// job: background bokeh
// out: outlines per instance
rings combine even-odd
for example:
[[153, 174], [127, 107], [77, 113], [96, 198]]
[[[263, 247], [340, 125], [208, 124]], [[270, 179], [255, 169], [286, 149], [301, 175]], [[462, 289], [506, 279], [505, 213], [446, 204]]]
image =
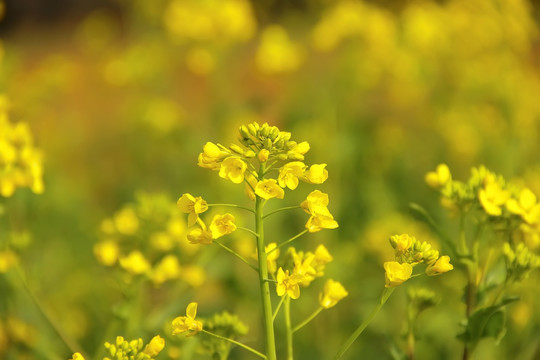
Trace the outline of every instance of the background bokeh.
[[[94, 255], [94, 245], [105, 236], [102, 223], [127, 205], [165, 207], [187, 191], [213, 202], [249, 203], [242, 189], [197, 166], [197, 156], [206, 141], [228, 144], [236, 140], [238, 125], [253, 121], [266, 122], [310, 143], [309, 163], [327, 163], [330, 177], [320, 189], [330, 194], [330, 208], [341, 227], [302, 238], [297, 247], [310, 251], [323, 242], [335, 258], [325, 271], [345, 285], [350, 295], [297, 334], [295, 348], [299, 359], [330, 359], [343, 340], [375, 306], [384, 284], [382, 262], [393, 257], [388, 236], [408, 232], [423, 240], [438, 241], [428, 228], [410, 214], [408, 203], [421, 203], [452, 235], [453, 223], [438, 205], [438, 196], [424, 184], [424, 174], [443, 162], [449, 165], [456, 179], [467, 179], [470, 167], [482, 164], [510, 179], [523, 182], [540, 195], [540, 49], [538, 4], [523, 0], [373, 1], [312, 0], [295, 1], [203, 0], [138, 0], [58, 1], [6, 0], [2, 8], [0, 91], [8, 97], [11, 122], [28, 122], [37, 146], [43, 151], [45, 192], [39, 196], [20, 188], [11, 198], [1, 198], [0, 241], [17, 245], [23, 274], [36, 299], [31, 298], [15, 273], [8, 273], [0, 280], [0, 313], [4, 336], [0, 336], [0, 356], [9, 359], [67, 359], [72, 353], [58, 338], [64, 335], [88, 354], [96, 354], [104, 341], [119, 335], [148, 338], [157, 333], [167, 336], [168, 350], [159, 358], [190, 358], [190, 340], [172, 339], [165, 324], [184, 312], [189, 301], [198, 301], [200, 317], [224, 310], [237, 314], [251, 329], [244, 342], [262, 347], [256, 276], [245, 271], [245, 265], [213, 246], [191, 251], [181, 244], [176, 250], [196, 274], [157, 286], [149, 283], [126, 287], [112, 269], [102, 266]], [[458, 270], [442, 277], [412, 280], [436, 291], [441, 301], [419, 319], [418, 359], [457, 359], [463, 350], [458, 340], [463, 275]], [[509, 307], [509, 332], [497, 348], [490, 339], [480, 343], [477, 359], [532, 359], [540, 357], [540, 314], [536, 302], [539, 276], [535, 273], [524, 287], [514, 289], [524, 300]], [[390, 359], [403, 350], [405, 325], [405, 290], [400, 288], [349, 353], [347, 358]], [[305, 219], [302, 213], [272, 217], [267, 227], [274, 241], [285, 240], [302, 229]], [[299, 320], [316, 308], [318, 289], [306, 289], [294, 311]], [[226, 241], [243, 254], [252, 254], [255, 245], [235, 233]], [[296, 205], [313, 189], [305, 184], [282, 202]], [[236, 348], [232, 359], [251, 358]]]

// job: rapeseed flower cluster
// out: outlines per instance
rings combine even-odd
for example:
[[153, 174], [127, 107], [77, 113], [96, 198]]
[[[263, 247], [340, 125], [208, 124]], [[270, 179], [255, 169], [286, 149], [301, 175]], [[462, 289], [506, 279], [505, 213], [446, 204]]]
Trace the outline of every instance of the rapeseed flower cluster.
[[[165, 346], [165, 340], [158, 335], [151, 339], [151, 341], [145, 346], [143, 341], [141, 338], [131, 341], [125, 340], [123, 336], [117, 336], [116, 341], [113, 343], [106, 342], [104, 345], [107, 350], [107, 356], [103, 357], [103, 360], [154, 360], [157, 355], [162, 351]], [[77, 352], [68, 360], [85, 360], [82, 354]]]
[[407, 234], [395, 235], [390, 237], [390, 243], [395, 251], [395, 261], [384, 262], [384, 266], [386, 282], [385, 287], [394, 287], [400, 285], [411, 277], [413, 273], [413, 268], [420, 263], [426, 264], [425, 274], [429, 276], [435, 276], [452, 270], [453, 266], [450, 262], [450, 258], [445, 255], [440, 257], [438, 251], [431, 248], [431, 245], [426, 242], [420, 242], [414, 237]]
[[33, 136], [27, 123], [21, 122], [14, 124], [10, 123], [8, 116], [8, 99], [4, 96], [0, 94], [0, 196], [7, 197], [11, 197], [17, 188], [30, 188], [34, 193], [39, 194], [43, 193], [44, 189], [43, 176], [43, 155], [41, 151], [34, 146]]
[[[200, 268], [191, 264], [180, 265], [182, 253], [193, 254], [195, 250], [185, 241], [186, 231], [186, 223], [177, 207], [164, 196], [139, 193], [135, 204], [128, 204], [116, 212], [113, 216], [102, 221], [101, 226], [101, 240], [95, 244], [94, 249], [95, 256], [101, 264], [110, 267], [116, 267], [122, 270], [124, 280], [129, 282], [132, 278], [140, 276], [149, 279], [156, 287], [170, 280], [183, 279], [193, 286], [199, 286], [204, 279], [204, 271]], [[199, 209], [196, 205], [192, 213], [195, 214]], [[190, 217], [190, 221], [196, 221], [196, 214], [194, 218]], [[189, 261], [187, 257], [183, 257], [185, 261]]]

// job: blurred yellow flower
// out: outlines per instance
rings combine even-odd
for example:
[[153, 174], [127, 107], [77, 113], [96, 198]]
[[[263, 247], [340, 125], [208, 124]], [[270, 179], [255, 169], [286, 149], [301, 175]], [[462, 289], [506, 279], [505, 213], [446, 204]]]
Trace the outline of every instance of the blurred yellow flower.
[[100, 263], [106, 266], [112, 266], [116, 264], [120, 251], [118, 244], [113, 240], [104, 240], [94, 245], [94, 254]]
[[328, 309], [334, 306], [342, 299], [348, 295], [348, 293], [341, 283], [328, 278], [324, 286], [324, 290], [319, 296], [319, 303], [324, 309]]
[[13, 267], [18, 263], [18, 258], [16, 254], [10, 250], [6, 250], [0, 251], [0, 274], [5, 273]]
[[196, 334], [202, 330], [203, 326], [201, 322], [195, 319], [197, 312], [197, 308], [198, 304], [195, 302], [191, 302], [187, 307], [186, 312], [186, 316], [181, 316], [176, 318], [172, 321], [172, 325], [173, 329], [172, 335], [187, 333], [186, 336], [192, 336]]
[[309, 183], [314, 184], [321, 184], [325, 182], [328, 178], [328, 171], [324, 168], [328, 165], [326, 164], [313, 164], [305, 173], [305, 178]]
[[138, 275], [143, 274], [149, 271], [151, 267], [150, 263], [148, 261], [142, 253], [137, 250], [131, 252], [126, 256], [120, 257], [119, 262], [121, 267], [129, 273], [133, 275]]
[[182, 279], [188, 283], [191, 286], [196, 288], [201, 286], [205, 283], [206, 277], [206, 272], [202, 267], [194, 265], [189, 266], [184, 266], [181, 273]]
[[429, 264], [426, 270], [426, 275], [431, 276], [438, 275], [449, 271], [453, 269], [453, 266], [454, 265], [450, 264], [450, 257], [445, 255], [440, 257], [433, 263]]
[[230, 156], [225, 159], [221, 164], [219, 172], [219, 176], [232, 182], [236, 184], [241, 184], [244, 180], [244, 174], [247, 168], [247, 164], [239, 157], [235, 156]]
[[75, 353], [74, 353], [71, 359], [68, 360], [85, 360], [85, 358], [80, 354], [82, 353], [77, 352]]
[[258, 182], [255, 188], [255, 194], [262, 198], [267, 200], [273, 198], [284, 199], [284, 190], [278, 185], [277, 180], [273, 179], [265, 179]]
[[113, 220], [116, 230], [120, 233], [124, 235], [132, 235], [136, 233], [139, 228], [139, 220], [136, 213], [134, 209], [130, 207], [126, 207], [121, 210], [115, 213]]
[[151, 278], [155, 286], [162, 284], [168, 280], [176, 279], [179, 277], [181, 268], [177, 257], [173, 254], [169, 254], [164, 257], [154, 268], [151, 274]]
[[268, 272], [272, 274], [276, 272], [277, 268], [277, 266], [276, 262], [279, 257], [280, 253], [280, 248], [276, 249], [278, 245], [274, 242], [268, 244], [265, 248], [265, 250], [267, 254], [267, 260]]
[[192, 226], [196, 223], [198, 218], [198, 214], [205, 212], [208, 208], [207, 202], [199, 196], [200, 197], [195, 197], [188, 193], [184, 193], [177, 201], [177, 205], [180, 210], [185, 213], [189, 213], [188, 220], [188, 226]]
[[279, 185], [283, 188], [287, 187], [292, 190], [296, 189], [299, 181], [298, 178], [303, 176], [306, 165], [302, 162], [298, 161], [295, 161], [284, 164], [279, 170], [278, 181]]
[[161, 337], [158, 335], [154, 337], [151, 340], [146, 346], [143, 352], [151, 357], [154, 357], [158, 355], [163, 349], [165, 345], [165, 340]]
[[393, 287], [397, 286], [401, 284], [410, 278], [412, 274], [412, 266], [407, 263], [400, 264], [399, 262], [394, 261], [384, 262], [385, 276], [386, 282], [384, 287]]
[[187, 235], [187, 237], [188, 241], [192, 244], [211, 244], [213, 241], [212, 233], [210, 231], [200, 228], [195, 228], [190, 231]]
[[256, 55], [256, 63], [261, 72], [270, 74], [275, 73], [290, 72], [296, 70], [300, 65], [303, 60], [303, 55], [299, 46], [295, 44], [290, 40], [289, 36], [284, 28], [278, 25], [270, 25], [262, 31], [260, 43]]
[[439, 164], [434, 171], [428, 172], [425, 177], [425, 181], [430, 187], [435, 188], [440, 188], [444, 186], [451, 181], [451, 174], [449, 169], [446, 164]]
[[502, 213], [502, 206], [506, 203], [510, 196], [510, 194], [507, 190], [503, 190], [500, 184], [494, 181], [489, 181], [485, 186], [485, 187], [479, 190], [478, 197], [479, 200], [486, 213], [493, 216], [500, 216]]
[[506, 203], [506, 207], [508, 211], [514, 214], [521, 216], [526, 223], [531, 224], [540, 222], [540, 204], [537, 203], [537, 199], [535, 195], [530, 189], [526, 188], [520, 191], [518, 199], [510, 198]]
[[209, 227], [213, 240], [223, 236], [231, 233], [235, 231], [237, 227], [236, 228], [235, 220], [234, 216], [228, 213], [224, 214], [214, 216], [214, 217]]

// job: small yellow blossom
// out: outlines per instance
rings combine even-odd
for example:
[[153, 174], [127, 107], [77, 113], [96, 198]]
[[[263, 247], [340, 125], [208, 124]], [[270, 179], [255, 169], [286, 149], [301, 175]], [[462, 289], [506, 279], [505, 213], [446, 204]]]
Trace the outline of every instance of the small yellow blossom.
[[434, 171], [428, 172], [425, 177], [425, 181], [430, 187], [435, 188], [440, 188], [444, 186], [451, 181], [451, 174], [449, 169], [446, 164], [439, 164]]
[[449, 271], [453, 269], [453, 265], [451, 264], [450, 263], [450, 257], [445, 255], [440, 257], [433, 263], [427, 266], [426, 273], [429, 277], [430, 276], [438, 275]]
[[348, 295], [348, 293], [341, 283], [328, 278], [324, 286], [324, 290], [319, 296], [319, 303], [324, 309], [328, 309], [334, 306], [342, 299]]
[[188, 241], [192, 244], [211, 244], [213, 241], [212, 233], [210, 231], [200, 228], [195, 228], [190, 231], [187, 235], [187, 237]]
[[156, 286], [162, 284], [168, 280], [177, 279], [180, 275], [180, 265], [178, 259], [175, 255], [169, 254], [162, 259], [154, 268], [152, 272], [151, 278], [153, 282]]
[[219, 172], [219, 176], [225, 179], [227, 179], [236, 184], [241, 184], [244, 180], [244, 174], [247, 168], [247, 164], [240, 158], [235, 156], [230, 156], [225, 159], [221, 164]]
[[133, 208], [129, 207], [125, 207], [125, 208], [117, 212], [114, 216], [113, 220], [116, 228], [118, 232], [124, 235], [132, 235], [136, 233], [139, 228], [139, 220]]
[[520, 215], [525, 222], [529, 224], [538, 223], [540, 219], [540, 204], [537, 203], [537, 199], [535, 194], [529, 189], [525, 188], [520, 193], [518, 199], [509, 199], [506, 203], [506, 207], [508, 211], [516, 215]]
[[510, 196], [510, 194], [507, 190], [503, 190], [500, 185], [500, 184], [494, 181], [489, 181], [485, 186], [485, 187], [479, 190], [478, 196], [480, 203], [488, 215], [499, 216], [502, 214], [502, 206], [506, 203]]
[[158, 335], [154, 337], [151, 340], [146, 346], [143, 352], [151, 357], [154, 357], [158, 355], [163, 349], [165, 345], [165, 340], [161, 337]]
[[295, 265], [293, 271], [293, 275], [295, 274], [300, 276], [300, 284], [305, 287], [309, 286], [310, 283], [315, 279], [317, 275], [317, 271], [314, 267], [314, 261], [315, 257], [313, 253], [309, 252], [305, 254], [303, 252], [297, 253], [293, 247], [292, 257]]
[[80, 354], [82, 353], [77, 352], [75, 353], [74, 353], [71, 359], [68, 360], [85, 360], [85, 358]]
[[261, 41], [256, 54], [256, 62], [260, 70], [265, 73], [277, 73], [294, 71], [298, 68], [303, 59], [300, 48], [290, 40], [289, 36], [283, 27], [276, 25], [271, 25], [263, 30], [261, 36]]
[[237, 227], [236, 228], [235, 220], [234, 216], [228, 213], [222, 215], [215, 215], [209, 227], [213, 240], [223, 236], [231, 233], [235, 231]]
[[186, 336], [192, 336], [196, 334], [202, 330], [203, 326], [201, 322], [195, 319], [197, 311], [198, 304], [195, 302], [191, 302], [187, 307], [186, 312], [186, 316], [181, 316], [176, 318], [172, 321], [172, 325], [173, 329], [172, 335], [175, 335], [183, 333], [187, 333]]
[[265, 179], [258, 182], [255, 188], [255, 194], [262, 198], [267, 200], [273, 198], [284, 199], [284, 191], [277, 183], [276, 179]]
[[402, 253], [403, 253], [408, 250], [412, 246], [415, 241], [415, 239], [407, 234], [403, 234], [399, 235], [395, 235], [390, 238], [390, 242], [397, 252]]
[[113, 240], [104, 240], [94, 245], [94, 253], [98, 261], [102, 264], [106, 266], [112, 266], [116, 264], [120, 251], [118, 244]]
[[310, 167], [308, 171], [306, 171], [305, 176], [306, 181], [312, 184], [321, 184], [325, 182], [328, 178], [328, 171], [324, 168], [328, 165], [326, 164], [315, 164]]
[[200, 197], [195, 197], [188, 193], [185, 193], [178, 199], [177, 204], [178, 208], [183, 212], [189, 214], [188, 219], [188, 226], [191, 226], [195, 224], [198, 218], [198, 215], [206, 211], [208, 208], [207, 202]]
[[318, 190], [315, 190], [308, 195], [307, 199], [299, 205], [311, 216], [305, 226], [309, 232], [316, 232], [325, 229], [333, 229], [338, 227], [338, 223], [334, 219], [327, 207], [329, 202], [328, 195]]
[[0, 251], [0, 274], [5, 273], [17, 264], [18, 260], [17, 256], [15, 253], [8, 249], [9, 250]]
[[304, 142], [299, 143], [290, 150], [290, 152], [293, 152], [297, 154], [304, 155], [310, 150], [310, 146], [308, 142], [304, 141]]
[[145, 273], [149, 271], [151, 267], [150, 263], [148, 261], [140, 251], [135, 250], [130, 253], [127, 256], [119, 258], [120, 266], [128, 272], [133, 275], [137, 275]]
[[270, 153], [269, 150], [265, 149], [261, 149], [258, 154], [258, 158], [261, 163], [263, 163], [267, 161]]
[[304, 163], [299, 161], [294, 161], [286, 164], [279, 169], [278, 184], [283, 188], [287, 187], [292, 190], [296, 189], [299, 181], [298, 178], [303, 176], [304, 170], [306, 167]]
[[281, 266], [278, 270], [276, 280], [277, 280], [276, 291], [278, 296], [282, 296], [286, 294], [293, 299], [297, 299], [300, 295], [300, 291], [299, 284], [302, 282], [303, 278], [302, 276], [295, 273], [290, 275], [288, 270], [284, 272]]
[[309, 232], [317, 232], [323, 229], [334, 229], [338, 227], [338, 223], [336, 222], [331, 214], [326, 215], [322, 214], [315, 214], [309, 218], [305, 226]]
[[203, 152], [199, 154], [198, 161], [198, 166], [209, 169], [214, 170], [218, 170], [220, 167], [220, 163], [223, 159], [229, 155], [228, 153], [222, 150], [215, 144], [211, 142], [207, 142], [203, 148]]
[[397, 286], [401, 284], [410, 278], [412, 274], [412, 267], [410, 264], [406, 263], [401, 264], [395, 261], [384, 262], [385, 276], [386, 282], [385, 287], [393, 287]]

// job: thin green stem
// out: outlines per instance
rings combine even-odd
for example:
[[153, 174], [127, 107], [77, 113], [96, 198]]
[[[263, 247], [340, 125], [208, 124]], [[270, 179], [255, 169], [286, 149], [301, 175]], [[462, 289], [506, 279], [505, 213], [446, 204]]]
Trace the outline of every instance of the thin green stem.
[[362, 323], [345, 342], [334, 357], [333, 359], [336, 360], [340, 359], [343, 355], [350, 347], [354, 342], [361, 334], [369, 324], [384, 305], [390, 296], [393, 292], [395, 288], [391, 287], [392, 288], [385, 288], [385, 289], [381, 296], [380, 302], [367, 318]]
[[[259, 282], [263, 315], [263, 321], [265, 337], [266, 353], [268, 360], [276, 360], [276, 351], [274, 330], [272, 318], [272, 308], [269, 283], [265, 280], [268, 278], [268, 271], [267, 256], [265, 248], [264, 229], [263, 212], [263, 208], [265, 201], [260, 197], [256, 195], [255, 206], [255, 230], [258, 235], [257, 240], [257, 245], [259, 268]], [[265, 169], [264, 163], [260, 165], [259, 174], [259, 179], [262, 179]]]
[[263, 354], [256, 350], [246, 345], [232, 339], [215, 334], [206, 330], [202, 329], [201, 332], [225, 341], [227, 341], [240, 347], [264, 359], [268, 358]]
[[234, 204], [230, 204], [224, 203], [222, 204], [207, 204], [208, 207], [215, 207], [219, 206], [226, 207], [232, 207], [241, 209], [254, 213], [254, 210], [250, 208]]
[[293, 332], [291, 324], [290, 309], [290, 297], [285, 295], [284, 310], [285, 321], [286, 331], [286, 338], [287, 356], [287, 360], [293, 360], [294, 358], [293, 347]]
[[301, 208], [301, 206], [298, 205], [294, 206], [284, 207], [270, 212], [264, 215], [263, 218], [264, 219], [274, 214], [279, 213], [279, 212], [288, 210]]
[[256, 237], [260, 236], [259, 235], [250, 229], [242, 227], [237, 227], [237, 229], [245, 231], [255, 236]]
[[307, 228], [306, 230], [304, 230], [298, 234], [284, 242], [280, 244], [274, 248], [268, 251], [266, 255], [267, 255], [280, 248], [292, 242], [301, 236], [308, 232]]
[[322, 307], [320, 307], [315, 311], [307, 318], [302, 322], [295, 327], [294, 327], [292, 331], [295, 332], [299, 330], [309, 323], [310, 322], [325, 308]]
[[284, 301], [285, 297], [286, 296], [282, 296], [281, 299], [273, 313], [272, 320], [274, 322], [277, 315]]
[[227, 251], [234, 255], [238, 258], [244, 262], [253, 269], [258, 272], [258, 268], [253, 265], [246, 259], [235, 251], [218, 241], [216, 240], [213, 241], [213, 242], [219, 245]]

